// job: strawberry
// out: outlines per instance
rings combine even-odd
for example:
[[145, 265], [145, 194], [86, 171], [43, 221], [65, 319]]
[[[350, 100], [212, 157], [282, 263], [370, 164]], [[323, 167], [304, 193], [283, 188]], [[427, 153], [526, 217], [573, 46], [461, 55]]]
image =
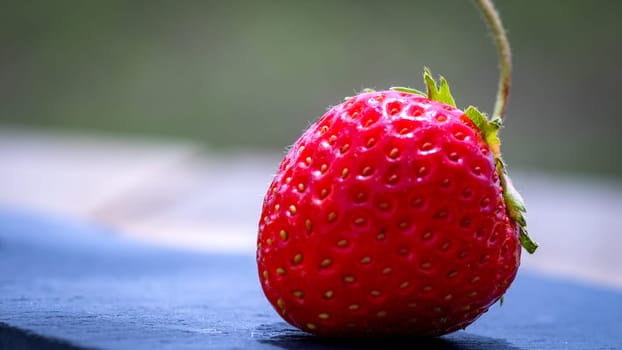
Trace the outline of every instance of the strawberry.
[[269, 301], [286, 321], [300, 329], [321, 335], [441, 335], [466, 327], [500, 299], [515, 277], [519, 264], [521, 241], [530, 251], [536, 248], [526, 234], [522, 201], [512, 187], [499, 155], [497, 132], [500, 121], [489, 121], [472, 106], [464, 112], [457, 109], [444, 78], [439, 89], [426, 70], [427, 97], [414, 90], [399, 88], [385, 91], [361, 93], [332, 108], [306, 131], [285, 156], [264, 199], [258, 237], [257, 260], [262, 288]]
[[406, 88], [394, 88], [384, 91], [365, 91], [332, 108], [305, 131], [284, 157], [264, 199], [258, 233], [257, 260], [260, 282], [267, 299], [287, 322], [305, 331], [326, 336], [375, 336], [398, 335], [437, 336], [467, 327], [501, 298], [516, 276], [522, 247], [532, 254], [538, 246], [527, 235], [524, 202], [512, 185], [500, 153], [499, 132], [509, 91], [511, 61], [509, 47], [501, 22], [490, 0], [474, 0], [494, 33], [501, 64], [499, 87], [493, 118], [489, 119], [472, 105], [463, 111], [457, 108], [446, 81], [441, 77], [439, 87], [426, 68], [424, 75], [428, 93]]

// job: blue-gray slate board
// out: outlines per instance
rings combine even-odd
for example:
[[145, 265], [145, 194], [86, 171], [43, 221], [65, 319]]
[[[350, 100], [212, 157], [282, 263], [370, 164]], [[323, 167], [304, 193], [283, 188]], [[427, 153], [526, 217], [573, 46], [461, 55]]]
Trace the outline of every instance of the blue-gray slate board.
[[507, 295], [503, 306], [496, 305], [474, 324], [466, 329], [441, 338], [425, 339], [402, 338], [376, 341], [330, 340], [318, 338], [296, 330], [282, 321], [263, 297], [257, 278], [253, 256], [195, 253], [166, 248], [157, 248], [127, 240], [104, 229], [78, 223], [12, 211], [0, 208], [0, 349], [247, 349], [605, 349], [622, 349], [622, 292], [598, 287], [520, 273]]

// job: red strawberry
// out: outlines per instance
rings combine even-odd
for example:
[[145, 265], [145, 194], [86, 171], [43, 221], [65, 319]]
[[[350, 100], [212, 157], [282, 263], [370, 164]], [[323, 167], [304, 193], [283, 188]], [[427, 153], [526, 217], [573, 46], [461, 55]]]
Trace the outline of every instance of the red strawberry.
[[529, 251], [536, 248], [526, 235], [522, 202], [512, 188], [499, 156], [497, 139], [498, 121], [490, 122], [472, 106], [464, 112], [456, 108], [444, 78], [439, 90], [427, 71], [428, 97], [422, 96], [417, 91], [399, 88], [387, 91], [361, 93], [332, 108], [306, 131], [288, 152], [281, 164], [265, 198], [259, 226], [257, 260], [262, 287], [268, 299], [283, 318], [300, 329], [322, 335], [440, 335], [466, 327], [500, 299], [515, 277], [519, 264], [521, 241]]

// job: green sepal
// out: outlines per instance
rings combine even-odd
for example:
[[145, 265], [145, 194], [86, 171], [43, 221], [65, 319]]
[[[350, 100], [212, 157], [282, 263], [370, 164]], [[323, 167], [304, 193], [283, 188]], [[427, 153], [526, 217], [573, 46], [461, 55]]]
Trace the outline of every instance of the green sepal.
[[538, 244], [528, 236], [526, 217], [525, 219], [526, 210], [524, 202], [521, 195], [519, 193], [514, 187], [506, 171], [502, 172], [500, 177], [503, 190], [503, 196], [509, 216], [517, 223], [519, 231], [519, 238], [521, 245], [528, 253], [532, 254], [537, 250]]
[[522, 225], [526, 225], [526, 221], [522, 215], [518, 216], [519, 214], [526, 213], [526, 209], [523, 198], [513, 185], [511, 179], [504, 172], [504, 186], [505, 190], [504, 196], [507, 204], [510, 210], [510, 214], [515, 214], [512, 216], [516, 216], [517, 221]]
[[526, 227], [520, 227], [519, 236], [520, 241], [521, 245], [528, 253], [533, 254], [536, 250], [538, 248], [538, 244], [530, 238], [526, 229]]
[[466, 116], [473, 122], [480, 131], [484, 139], [494, 153], [495, 157], [500, 158], [500, 141], [498, 137], [498, 132], [502, 126], [502, 122], [500, 118], [494, 118], [490, 121], [486, 115], [473, 106], [469, 106], [465, 111]]
[[470, 120], [475, 124], [480, 131], [484, 131], [483, 130], [488, 122], [488, 118], [474, 106], [470, 105], [465, 111], [465, 113]]
[[397, 86], [399, 87], [391, 87], [390, 90], [403, 92], [421, 95], [424, 96], [426, 96], [426, 94], [416, 89], [405, 87], [401, 87]]
[[538, 247], [538, 244], [529, 237], [528, 233], [526, 220], [525, 216], [526, 212], [526, 207], [523, 198], [513, 185], [511, 180], [506, 171], [505, 166], [501, 158], [496, 158], [497, 167], [497, 171], [500, 175], [500, 180], [503, 191], [503, 196], [507, 211], [511, 219], [518, 224], [519, 234], [519, 238], [521, 245], [528, 253], [533, 254]]
[[427, 97], [431, 100], [440, 102], [456, 107], [456, 103], [450, 91], [449, 86], [447, 82], [444, 77], [440, 76], [440, 89], [437, 85], [434, 79], [433, 79], [431, 71], [426, 67], [424, 69], [424, 79], [426, 84], [427, 90]]

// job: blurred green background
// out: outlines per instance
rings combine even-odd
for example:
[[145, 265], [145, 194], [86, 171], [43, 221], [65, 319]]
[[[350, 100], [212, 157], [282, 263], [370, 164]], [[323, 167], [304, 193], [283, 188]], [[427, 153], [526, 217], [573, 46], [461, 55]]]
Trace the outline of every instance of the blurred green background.
[[[394, 85], [422, 86], [421, 73], [424, 65], [448, 78], [460, 107], [473, 104], [491, 112], [497, 81], [497, 59], [491, 38], [470, 0], [373, 1], [282, 1], [4, 1], [0, 15], [0, 125], [106, 132], [128, 136], [141, 135], [196, 141], [213, 150], [282, 150], [330, 106], [366, 87], [381, 89]], [[549, 170], [622, 177], [622, 165], [620, 161], [622, 118], [616, 101], [622, 76], [619, 57], [622, 52], [622, 1], [550, 0], [499, 0], [495, 1], [507, 26], [514, 53], [514, 77], [504, 138], [504, 153], [512, 168]]]

